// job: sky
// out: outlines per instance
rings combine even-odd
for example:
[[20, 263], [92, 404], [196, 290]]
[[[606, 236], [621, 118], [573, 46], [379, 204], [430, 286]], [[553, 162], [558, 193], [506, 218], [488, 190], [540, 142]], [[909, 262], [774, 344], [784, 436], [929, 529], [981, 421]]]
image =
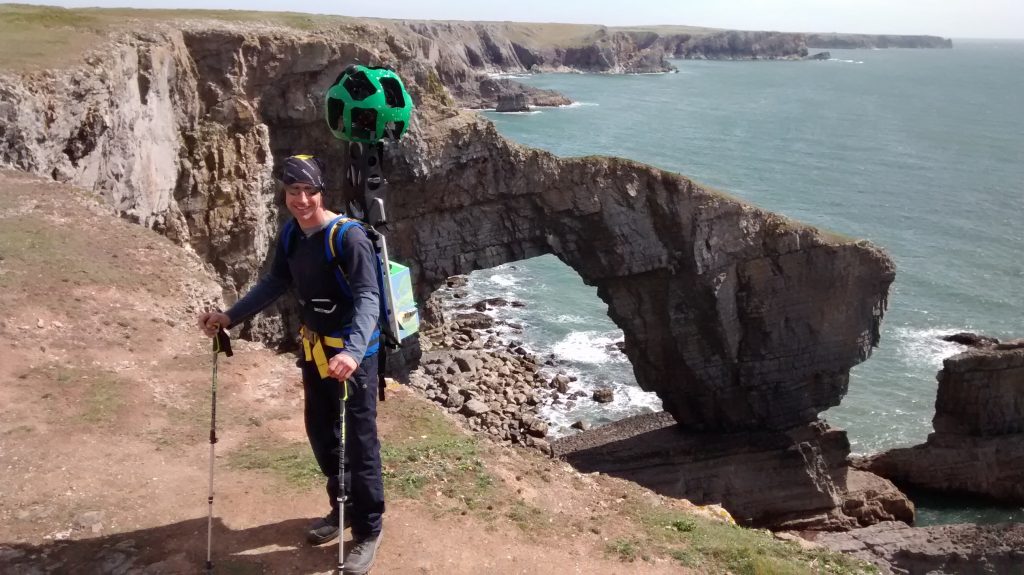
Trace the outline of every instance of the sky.
[[197, 8], [285, 11], [402, 19], [469, 20], [582, 23], [615, 26], [669, 24], [752, 30], [774, 30], [790, 32], [835, 32], [881, 34], [925, 34], [956, 38], [1024, 38], [1024, 0], [638, 0], [611, 2], [600, 0], [520, 0], [496, 2], [483, 0], [333, 0], [175, 0], [63, 0], [35, 1], [27, 3], [75, 7]]

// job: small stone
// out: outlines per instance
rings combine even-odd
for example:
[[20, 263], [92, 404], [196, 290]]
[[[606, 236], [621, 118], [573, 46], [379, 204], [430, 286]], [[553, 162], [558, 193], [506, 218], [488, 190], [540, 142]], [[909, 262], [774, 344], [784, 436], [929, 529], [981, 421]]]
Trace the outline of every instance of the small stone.
[[475, 417], [490, 411], [490, 406], [483, 402], [476, 399], [471, 399], [466, 401], [461, 411], [464, 414], [468, 417]]
[[98, 525], [101, 530], [104, 517], [104, 511], [89, 511], [80, 514], [75, 517], [75, 525], [80, 528], [92, 530], [93, 532], [97, 532], [96, 528]]

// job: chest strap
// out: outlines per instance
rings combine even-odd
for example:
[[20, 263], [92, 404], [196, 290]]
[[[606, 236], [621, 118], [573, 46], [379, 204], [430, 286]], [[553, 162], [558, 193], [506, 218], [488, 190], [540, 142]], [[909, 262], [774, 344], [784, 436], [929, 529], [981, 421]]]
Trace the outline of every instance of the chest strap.
[[300, 334], [302, 338], [305, 361], [313, 361], [316, 365], [321, 379], [325, 379], [329, 376], [328, 365], [328, 359], [323, 345], [336, 349], [344, 349], [345, 343], [342, 338], [327, 336], [323, 336], [303, 326], [300, 330]]

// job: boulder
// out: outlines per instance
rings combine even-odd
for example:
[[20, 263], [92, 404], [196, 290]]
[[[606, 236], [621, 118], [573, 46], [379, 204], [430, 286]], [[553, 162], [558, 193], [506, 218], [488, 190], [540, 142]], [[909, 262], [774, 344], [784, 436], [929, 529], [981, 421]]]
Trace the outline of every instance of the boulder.
[[556, 389], [560, 393], [564, 394], [568, 392], [568, 386], [570, 382], [569, 377], [563, 374], [557, 374], [552, 380], [549, 387]]
[[494, 319], [483, 313], [476, 312], [458, 314], [454, 319], [464, 328], [479, 330], [490, 328], [494, 326]]
[[960, 341], [976, 341], [974, 348], [945, 360], [938, 377], [936, 408], [933, 424], [935, 430], [923, 445], [894, 449], [868, 457], [853, 460], [854, 465], [887, 478], [898, 484], [942, 493], [975, 495], [1011, 505], [1024, 505], [1024, 346], [1014, 347], [996, 343], [993, 338], [971, 337]]
[[530, 110], [529, 102], [526, 95], [522, 93], [516, 94], [504, 94], [499, 97], [496, 109], [497, 112], [524, 112]]

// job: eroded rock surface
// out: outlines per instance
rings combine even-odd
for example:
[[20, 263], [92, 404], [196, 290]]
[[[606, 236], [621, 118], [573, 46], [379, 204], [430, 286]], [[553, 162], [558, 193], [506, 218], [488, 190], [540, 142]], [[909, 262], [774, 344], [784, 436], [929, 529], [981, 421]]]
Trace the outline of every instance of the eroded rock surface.
[[887, 477], [897, 483], [941, 492], [976, 495], [1013, 505], [1024, 504], [1024, 340], [1001, 343], [991, 338], [959, 334], [957, 341], [975, 346], [968, 351], [946, 359], [939, 374], [934, 429], [924, 444], [908, 448], [895, 449], [857, 461], [857, 466]]
[[844, 533], [819, 533], [812, 540], [833, 550], [851, 554], [876, 564], [883, 572], [904, 575], [1011, 575], [1024, 573], [1024, 524], [980, 525], [950, 525], [921, 528], [913, 528], [899, 522], [887, 522]]
[[846, 433], [821, 422], [777, 432], [702, 433], [685, 431], [666, 413], [636, 416], [580, 434], [553, 441], [552, 453], [584, 471], [599, 471], [634, 481], [662, 494], [688, 499], [697, 503], [721, 503], [739, 523], [777, 529], [843, 530], [894, 519], [913, 522], [913, 505], [887, 481], [869, 473], [847, 470], [846, 459], [850, 449]]

